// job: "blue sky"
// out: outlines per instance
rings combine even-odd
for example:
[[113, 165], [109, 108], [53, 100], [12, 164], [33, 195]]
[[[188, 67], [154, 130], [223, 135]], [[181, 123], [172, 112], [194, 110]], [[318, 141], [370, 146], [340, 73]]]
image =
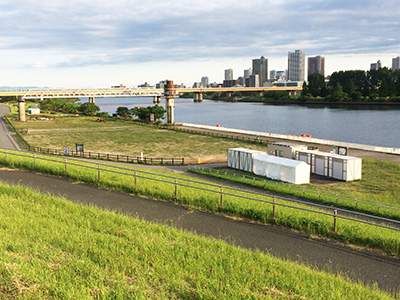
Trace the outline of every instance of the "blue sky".
[[329, 74], [337, 70], [368, 69], [371, 63], [380, 59], [384, 66], [391, 67], [391, 59], [400, 55], [400, 21], [398, 8], [399, 0], [358, 0], [336, 1], [308, 0], [215, 0], [211, 2], [194, 0], [143, 0], [2, 0], [0, 4], [0, 86], [13, 86], [30, 85], [54, 87], [106, 87], [122, 83], [128, 86], [135, 86], [146, 81], [153, 84], [165, 78], [189, 85], [207, 75], [211, 82], [223, 80], [224, 69], [233, 68], [235, 77], [243, 76], [243, 70], [251, 67], [251, 60], [262, 55], [269, 59], [269, 69], [283, 70], [287, 68], [287, 52], [301, 49], [308, 56], [322, 55], [326, 57], [326, 73]]

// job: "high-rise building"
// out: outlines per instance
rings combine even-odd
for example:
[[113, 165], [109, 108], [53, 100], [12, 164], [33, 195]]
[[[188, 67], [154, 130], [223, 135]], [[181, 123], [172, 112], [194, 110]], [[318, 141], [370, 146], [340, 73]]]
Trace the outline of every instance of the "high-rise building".
[[373, 70], [377, 70], [381, 68], [382, 66], [380, 59], [379, 61], [378, 59], [377, 63], [371, 63], [371, 65], [370, 69]]
[[233, 80], [233, 69], [229, 68], [231, 69], [226, 69], [225, 72], [225, 79], [226, 81], [231, 80]]
[[310, 74], [318, 73], [324, 76], [325, 76], [325, 58], [320, 56], [315, 56], [317, 57], [309, 57], [308, 60], [308, 76], [312, 75]]
[[249, 69], [244, 70], [244, 79], [247, 79], [253, 74], [252, 69], [253, 68], [249, 68]]
[[392, 69], [395, 70], [400, 69], [400, 56], [397, 57], [392, 59]]
[[271, 70], [270, 73], [270, 78], [269, 76], [270, 80], [274, 80], [272, 81], [276, 80], [277, 75], [277, 71], [275, 70]]
[[288, 55], [288, 81], [299, 81], [303, 82], [305, 79], [305, 53], [300, 50], [295, 50], [295, 52], [289, 52]]
[[201, 78], [201, 83], [203, 87], [208, 87], [209, 83], [209, 78], [206, 76], [205, 76]]
[[262, 55], [260, 59], [253, 59], [252, 63], [253, 75], [259, 75], [259, 82], [258, 86], [261, 87], [264, 85], [264, 81], [265, 83], [268, 79], [268, 59], [264, 58]]

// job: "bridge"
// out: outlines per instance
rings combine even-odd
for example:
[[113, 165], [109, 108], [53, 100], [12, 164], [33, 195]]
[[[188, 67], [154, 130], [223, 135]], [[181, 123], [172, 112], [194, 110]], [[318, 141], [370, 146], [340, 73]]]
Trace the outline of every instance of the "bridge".
[[89, 103], [95, 103], [95, 98], [120, 97], [153, 97], [153, 103], [161, 103], [161, 97], [166, 99], [165, 103], [167, 112], [167, 123], [174, 123], [174, 98], [178, 98], [181, 93], [193, 93], [194, 101], [200, 103], [203, 99], [203, 93], [210, 92], [226, 92], [229, 98], [235, 92], [256, 92], [261, 94], [268, 91], [286, 91], [292, 95], [302, 90], [302, 87], [228, 87], [206, 88], [177, 88], [172, 81], [168, 81], [164, 89], [146, 88], [125, 88], [95, 89], [37, 89], [15, 90], [0, 90], [0, 97], [12, 96], [17, 98], [19, 103], [19, 121], [26, 121], [25, 110], [25, 100], [34, 99], [69, 98], [89, 98]]

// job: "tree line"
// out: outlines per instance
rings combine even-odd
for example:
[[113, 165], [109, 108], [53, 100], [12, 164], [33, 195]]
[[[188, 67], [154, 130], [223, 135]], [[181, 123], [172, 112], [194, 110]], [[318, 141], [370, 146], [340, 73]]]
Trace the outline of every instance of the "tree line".
[[333, 102], [366, 101], [370, 102], [383, 101], [387, 101], [400, 102], [400, 70], [394, 70], [386, 67], [375, 70], [365, 71], [359, 70], [334, 72], [331, 76], [327, 84], [323, 75], [317, 73], [313, 74], [308, 77], [308, 82], [304, 82], [300, 99], [304, 101], [311, 100], [316, 100], [320, 99]]

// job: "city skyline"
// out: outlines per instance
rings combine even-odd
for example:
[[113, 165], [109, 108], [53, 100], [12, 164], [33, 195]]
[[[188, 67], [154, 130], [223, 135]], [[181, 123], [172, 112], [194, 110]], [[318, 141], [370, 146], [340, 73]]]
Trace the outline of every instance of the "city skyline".
[[136, 86], [144, 82], [156, 83], [163, 79], [169, 79], [190, 85], [206, 74], [212, 82], [222, 82], [224, 69], [233, 68], [235, 77], [242, 76], [243, 70], [250, 68], [249, 61], [262, 55], [268, 58], [268, 70], [283, 70], [287, 68], [287, 52], [299, 48], [309, 56], [320, 55], [326, 58], [325, 75], [341, 70], [368, 70], [371, 63], [381, 60], [383, 66], [391, 67], [392, 59], [400, 55], [400, 39], [396, 33], [400, 30], [396, 4], [392, 1], [335, 1], [327, 0], [237, 1], [217, 0], [210, 3], [202, 3], [192, 0], [183, 0], [179, 2], [150, 0], [144, 5], [136, 0], [118, 0], [111, 2], [103, 0], [71, 0], [67, 2], [59, 0], [45, 0], [38, 2], [27, 0], [5, 0], [0, 5], [2, 20], [0, 26], [2, 34], [0, 41], [0, 86], [16, 86], [27, 85], [57, 87], [104, 87], [121, 84], [128, 86]]

